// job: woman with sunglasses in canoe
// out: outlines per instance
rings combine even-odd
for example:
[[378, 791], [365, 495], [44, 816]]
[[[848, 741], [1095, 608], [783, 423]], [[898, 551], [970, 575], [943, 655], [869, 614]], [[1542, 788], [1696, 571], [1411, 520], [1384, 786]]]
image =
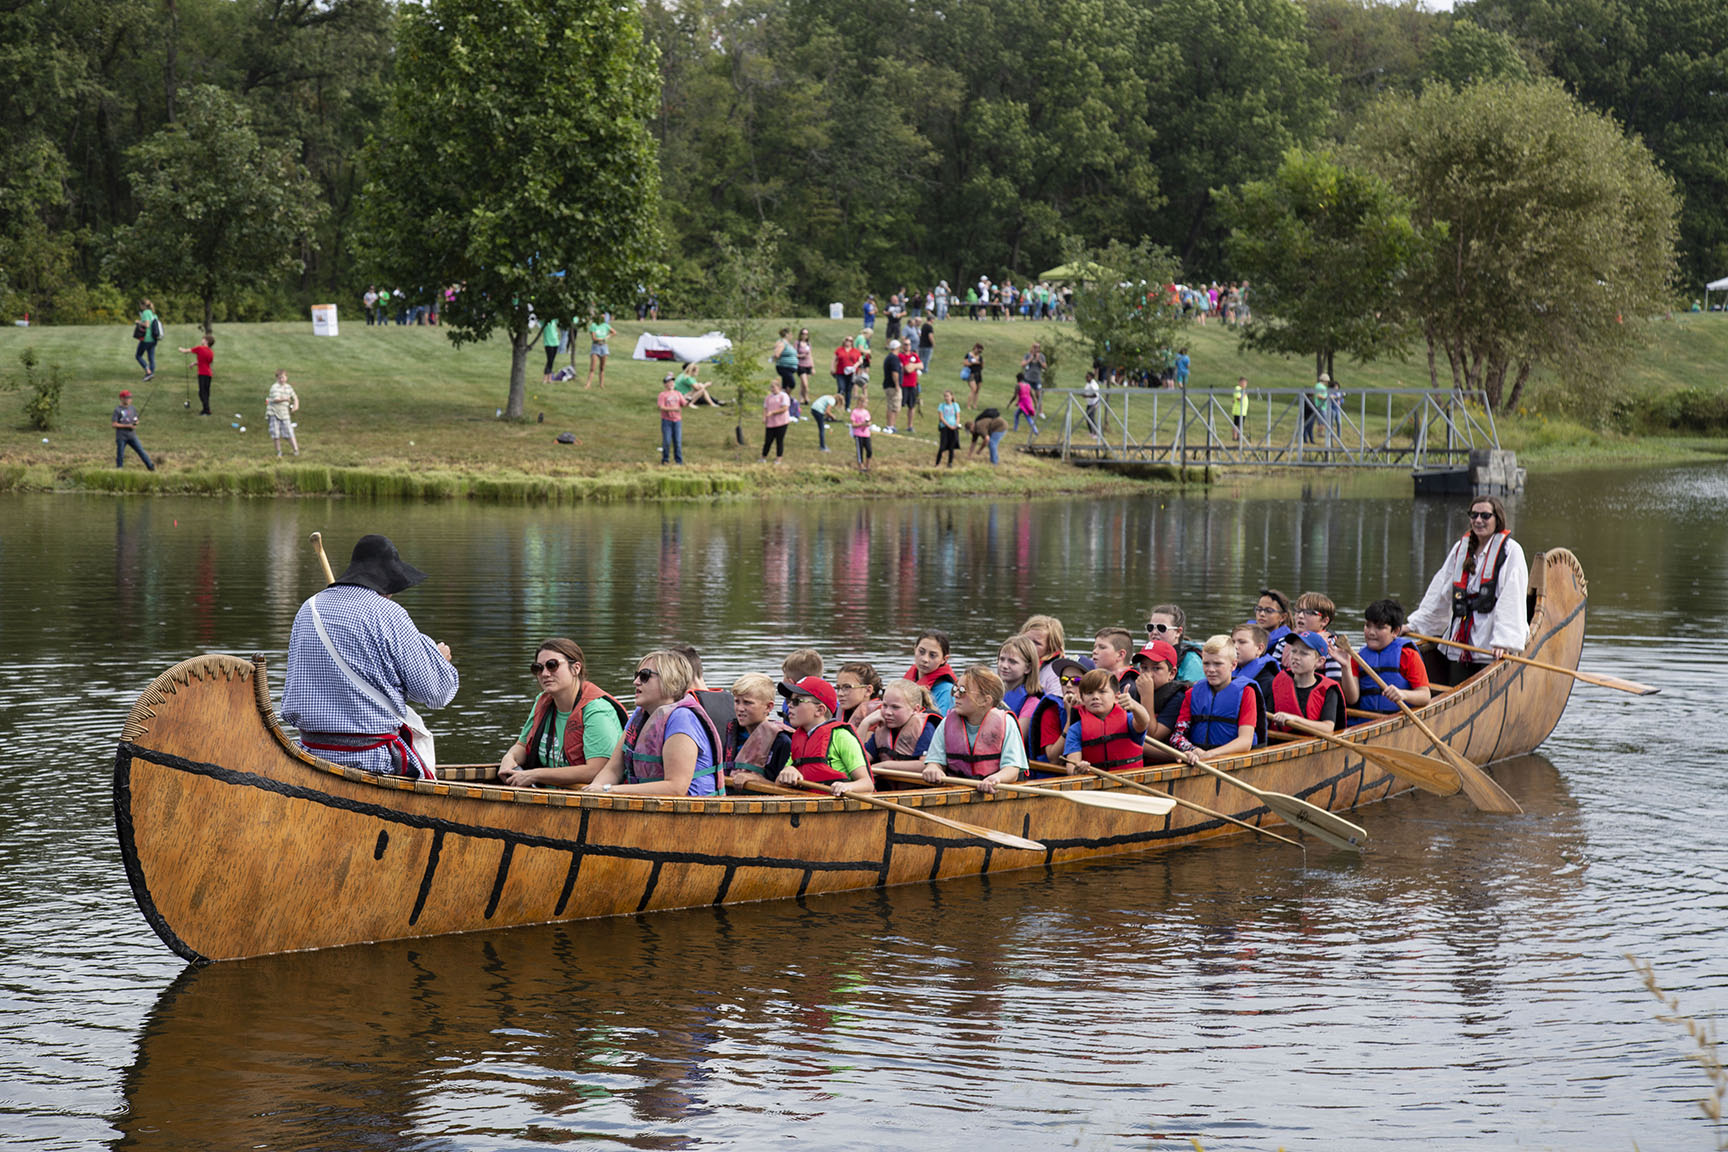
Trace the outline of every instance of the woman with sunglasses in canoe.
[[1468, 531], [1452, 548], [1406, 625], [1408, 630], [1490, 650], [1491, 656], [1441, 644], [1439, 651], [1446, 661], [1442, 682], [1456, 686], [1505, 653], [1521, 653], [1528, 641], [1527, 611], [1528, 565], [1520, 545], [1511, 537], [1508, 515], [1499, 498], [1479, 495], [1470, 503]]
[[623, 733], [627, 713], [619, 702], [584, 676], [585, 660], [580, 646], [568, 638], [556, 637], [541, 643], [529, 668], [542, 691], [517, 739], [499, 763], [498, 780], [509, 786], [577, 787], [589, 783], [606, 764]]
[[635, 707], [611, 756], [584, 791], [644, 795], [706, 796], [724, 793], [724, 745], [720, 734], [691, 689], [695, 682], [694, 670], [683, 654], [668, 650], [654, 650], [641, 657], [634, 677]]

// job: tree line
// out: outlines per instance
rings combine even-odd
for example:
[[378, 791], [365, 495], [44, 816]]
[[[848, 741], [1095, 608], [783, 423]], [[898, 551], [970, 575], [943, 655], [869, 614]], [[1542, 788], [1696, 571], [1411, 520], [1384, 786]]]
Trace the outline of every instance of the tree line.
[[[1675, 189], [1678, 265], [1657, 275], [1695, 284], [1728, 272], [1728, 115], [1728, 29], [1710, 7], [1673, 0], [1478, 0], [1449, 13], [1357, 0], [993, 0], [931, 5], [869, 0], [652, 0], [620, 10], [574, 0], [48, 0], [1, 10], [0, 295], [9, 311], [61, 323], [118, 318], [146, 291], [172, 314], [243, 320], [299, 314], [314, 299], [353, 300], [374, 277], [416, 294], [494, 273], [474, 334], [497, 320], [520, 344], [535, 284], [558, 274], [557, 315], [651, 289], [669, 311], [721, 315], [726, 260], [773, 226], [789, 304], [802, 311], [896, 287], [1036, 274], [1080, 251], [1149, 244], [1169, 252], [1187, 278], [1270, 275], [1278, 260], [1238, 238], [1269, 183], [1291, 189], [1297, 165], [1333, 164], [1386, 183], [1355, 192], [1404, 198], [1379, 207], [1413, 221], [1410, 235], [1374, 239], [1400, 285], [1432, 263], [1442, 236], [1420, 201], [1420, 162], [1396, 159], [1386, 114], [1477, 84], [1554, 93], [1531, 106], [1563, 119], [1575, 105], [1647, 149]], [[1451, 337], [1389, 302], [1386, 283], [1361, 283], [1341, 268], [1337, 291], [1373, 297], [1357, 337], [1306, 343], [1303, 351], [1376, 355], [1424, 336], [1437, 363], [1514, 384], [1534, 333], [1495, 347]], [[513, 197], [509, 213], [475, 215], [459, 195], [479, 180]], [[489, 260], [416, 259], [458, 232]], [[1663, 216], [1662, 178], [1641, 183]], [[1509, 193], [1497, 210], [1532, 205]]]

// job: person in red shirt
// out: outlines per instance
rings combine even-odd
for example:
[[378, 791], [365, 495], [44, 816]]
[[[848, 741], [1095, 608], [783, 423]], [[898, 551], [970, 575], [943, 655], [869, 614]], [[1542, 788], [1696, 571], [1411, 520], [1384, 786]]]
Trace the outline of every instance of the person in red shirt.
[[[1386, 599], [1371, 603], [1364, 611], [1364, 651], [1353, 654], [1341, 635], [1337, 643], [1344, 657], [1341, 685], [1347, 704], [1365, 711], [1386, 714], [1397, 713], [1399, 701], [1413, 709], [1426, 705], [1433, 697], [1424, 662], [1415, 646], [1400, 635], [1405, 623], [1405, 612], [1396, 600]], [[1372, 667], [1387, 686], [1384, 692], [1368, 673], [1358, 671], [1358, 663]], [[1362, 722], [1360, 718], [1352, 718], [1353, 724]]]
[[856, 369], [863, 358], [863, 354], [855, 347], [853, 337], [847, 336], [835, 351], [832, 373], [836, 383], [836, 391], [841, 392], [844, 398], [845, 408], [850, 409]]
[[207, 334], [202, 342], [195, 347], [178, 349], [183, 353], [192, 355], [195, 360], [201, 410], [200, 415], [207, 416], [212, 414], [210, 406], [214, 336]]
[[902, 431], [907, 434], [913, 434], [913, 414], [919, 403], [920, 376], [923, 371], [923, 362], [916, 352], [909, 344], [898, 356], [902, 369], [901, 373], [900, 392], [901, 409], [905, 414], [906, 426]]

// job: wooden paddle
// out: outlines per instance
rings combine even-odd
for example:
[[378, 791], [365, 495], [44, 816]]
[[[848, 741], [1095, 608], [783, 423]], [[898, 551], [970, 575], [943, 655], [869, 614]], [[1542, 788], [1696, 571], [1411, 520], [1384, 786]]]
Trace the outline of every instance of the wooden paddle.
[[[1299, 842], [1254, 824], [1175, 796], [1138, 781], [1126, 778], [1081, 761], [1071, 766], [1108, 781], [1155, 796], [1166, 798], [1181, 806], [1230, 823], [1299, 848], [1305, 852], [1305, 846]], [[1036, 761], [1030, 766], [1037, 770], [1060, 771], [1060, 766]]]
[[324, 551], [321, 532], [315, 531], [310, 534], [310, 539], [323, 570], [328, 585], [334, 583], [335, 577], [331, 566]]
[[1260, 789], [1224, 772], [1203, 760], [1190, 761], [1181, 751], [1148, 737], [1147, 745], [1158, 749], [1184, 763], [1191, 763], [1221, 780], [1245, 791], [1254, 796], [1293, 827], [1343, 850], [1361, 852], [1368, 835], [1366, 830], [1329, 811], [1290, 795]]
[[[1543, 670], [1567, 675], [1586, 683], [1639, 695], [1650, 695], [1660, 692], [1660, 688], [1616, 677], [1589, 673], [1542, 661], [1506, 653], [1501, 658]], [[1403, 634], [1409, 638], [1482, 654], [1493, 655], [1493, 650], [1407, 631]]]
[[[1043, 797], [1064, 799], [1080, 805], [1153, 816], [1165, 816], [1176, 807], [1175, 801], [1167, 797], [1162, 798], [1116, 795], [1093, 790], [1081, 791], [1058, 790], [1011, 783], [999, 783], [995, 786], [1002, 791]], [[876, 768], [873, 774], [892, 779], [921, 783], [926, 783], [919, 773]], [[976, 787], [977, 779], [945, 775], [942, 782], [946, 784]]]
[[[888, 800], [871, 793], [854, 793], [846, 793], [846, 798], [876, 807], [894, 811], [910, 817], [931, 821], [971, 837], [982, 839], [1005, 847], [1029, 851], [1045, 852], [1046, 848], [1043, 844], [1008, 833], [961, 822]], [[764, 780], [751, 779], [746, 785], [750, 790], [775, 795], [805, 797], [808, 791], [784, 788]], [[804, 789], [832, 797], [830, 790], [821, 784], [806, 781]]]
[[1400, 749], [1370, 746], [1347, 740], [1334, 735], [1303, 731], [1302, 737], [1315, 738], [1359, 754], [1366, 760], [1428, 792], [1445, 797], [1457, 794], [1462, 786], [1461, 774], [1447, 762], [1422, 754]]
[[[1458, 771], [1463, 791], [1479, 810], [1500, 814], [1520, 814], [1522, 810], [1515, 800], [1487, 775], [1485, 771], [1447, 745], [1402, 699], [1394, 701], [1400, 710], [1432, 742], [1443, 758]], [[1367, 665], [1344, 643], [1345, 654], [1385, 692], [1388, 686], [1375, 670]]]

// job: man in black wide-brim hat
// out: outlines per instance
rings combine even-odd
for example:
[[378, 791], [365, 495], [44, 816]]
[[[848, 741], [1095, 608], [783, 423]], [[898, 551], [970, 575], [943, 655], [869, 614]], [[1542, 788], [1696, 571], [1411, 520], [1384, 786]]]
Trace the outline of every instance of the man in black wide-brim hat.
[[393, 543], [383, 535], [366, 535], [354, 546], [350, 565], [334, 582], [301, 604], [292, 627], [281, 713], [284, 721], [300, 730], [302, 746], [329, 760], [370, 772], [433, 779], [431, 738], [409, 700], [434, 708], [448, 705], [460, 685], [449, 647], [421, 633], [393, 596], [425, 580], [426, 574], [403, 561]]

